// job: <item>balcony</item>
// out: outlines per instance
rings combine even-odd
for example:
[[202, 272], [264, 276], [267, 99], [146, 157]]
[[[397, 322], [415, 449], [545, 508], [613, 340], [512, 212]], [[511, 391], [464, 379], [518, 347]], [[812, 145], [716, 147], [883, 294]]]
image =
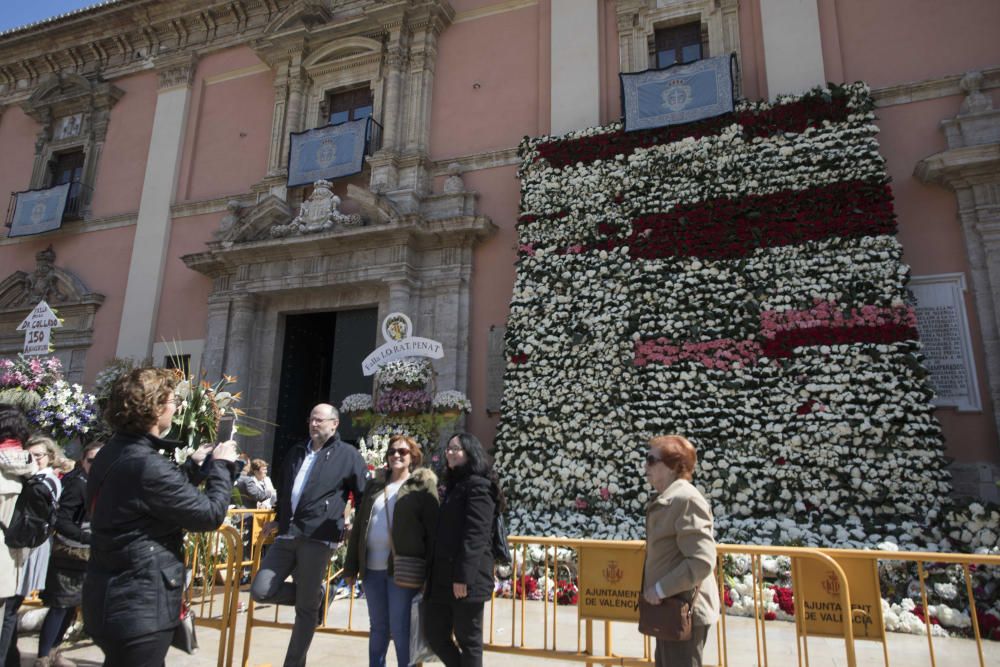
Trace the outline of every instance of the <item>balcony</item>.
[[79, 182], [53, 186], [48, 188], [11, 193], [5, 221], [9, 237], [32, 235], [58, 229], [63, 222], [81, 220], [93, 194], [93, 189]]
[[320, 180], [332, 181], [361, 173], [365, 166], [365, 157], [371, 156], [381, 147], [383, 127], [370, 116], [360, 119], [342, 122], [291, 134], [288, 162], [287, 187], [306, 186]]

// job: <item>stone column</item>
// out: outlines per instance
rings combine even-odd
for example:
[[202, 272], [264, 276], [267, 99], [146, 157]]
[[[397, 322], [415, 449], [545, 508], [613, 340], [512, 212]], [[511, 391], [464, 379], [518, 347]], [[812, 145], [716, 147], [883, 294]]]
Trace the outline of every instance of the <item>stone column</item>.
[[415, 319], [415, 313], [409, 312], [411, 308], [411, 284], [409, 280], [400, 279], [387, 282], [389, 291], [388, 312], [404, 312], [410, 316], [411, 320]]
[[116, 356], [142, 359], [151, 353], [171, 225], [170, 208], [175, 195], [182, 149], [184, 143], [189, 100], [196, 60], [190, 54], [158, 62], [159, 87], [132, 252], [116, 351]]
[[208, 300], [207, 329], [202, 359], [202, 368], [209, 378], [218, 378], [222, 375], [225, 359], [229, 326], [230, 301], [228, 295], [212, 294]]
[[287, 81], [288, 93], [287, 111], [285, 118], [285, 129], [283, 136], [281, 156], [282, 161], [287, 158], [290, 143], [290, 134], [302, 130], [302, 116], [303, 98], [306, 84], [305, 73], [297, 66], [289, 69], [289, 73]]
[[283, 76], [275, 78], [274, 87], [274, 104], [272, 118], [272, 132], [269, 150], [267, 176], [277, 176], [285, 172], [287, 166], [285, 162], [287, 154], [283, 152], [285, 135], [285, 115], [288, 93], [287, 79]]
[[599, 97], [600, 79], [598, 12], [598, 0], [551, 0], [551, 132], [555, 135], [598, 125], [600, 121]]
[[760, 0], [760, 7], [768, 91], [772, 99], [781, 94], [794, 94], [801, 93], [817, 85], [825, 85], [826, 81], [819, 22], [817, 0]]
[[232, 391], [245, 391], [249, 385], [250, 373], [250, 365], [256, 304], [255, 296], [246, 294], [234, 295], [230, 300], [230, 320], [228, 332], [228, 346], [224, 368], [224, 374], [236, 376], [237, 381]]
[[385, 100], [382, 111], [383, 127], [382, 150], [387, 151], [398, 152], [399, 147], [400, 101], [402, 78], [402, 69], [404, 65], [404, 60], [400, 46], [394, 44], [388, 48], [385, 58], [386, 74]]
[[645, 0], [624, 0], [616, 4], [617, 29], [619, 40], [619, 66], [621, 72], [633, 72], [648, 69], [649, 63], [646, 24], [647, 9]]

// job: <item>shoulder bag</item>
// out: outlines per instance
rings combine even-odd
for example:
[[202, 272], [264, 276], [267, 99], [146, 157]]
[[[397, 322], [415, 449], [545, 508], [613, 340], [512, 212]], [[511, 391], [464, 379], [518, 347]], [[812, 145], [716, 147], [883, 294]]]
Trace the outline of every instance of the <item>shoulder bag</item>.
[[396, 585], [402, 588], [413, 589], [419, 589], [423, 587], [426, 577], [426, 561], [423, 557], [403, 556], [396, 553], [392, 536], [392, 524], [387, 485], [383, 490], [385, 501], [385, 508], [388, 527], [390, 547], [392, 552], [393, 562], [393, 580]]
[[639, 595], [639, 632], [662, 641], [675, 642], [691, 640], [693, 606], [698, 594], [700, 585], [690, 594], [681, 594], [663, 599], [660, 604], [654, 605], [647, 602], [641, 591]]

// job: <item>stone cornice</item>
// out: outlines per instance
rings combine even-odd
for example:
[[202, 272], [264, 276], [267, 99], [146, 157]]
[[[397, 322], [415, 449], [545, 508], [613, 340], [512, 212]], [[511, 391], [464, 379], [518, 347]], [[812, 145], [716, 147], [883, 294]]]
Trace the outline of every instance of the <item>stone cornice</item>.
[[466, 247], [496, 232], [496, 226], [486, 216], [471, 216], [423, 222], [415, 216], [407, 216], [398, 222], [354, 228], [336, 228], [330, 232], [237, 244], [224, 248], [218, 243], [210, 243], [207, 251], [183, 256], [182, 259], [188, 267], [213, 278], [231, 275], [246, 265], [294, 260], [312, 256], [324, 256], [399, 245], [424, 248], [437, 247]]
[[137, 212], [84, 220], [63, 222], [59, 229], [39, 235], [9, 238], [0, 238], [0, 246], [13, 245], [24, 243], [35, 242], [41, 237], [49, 239], [54, 239], [64, 236], [107, 230], [134, 225], [137, 223]]
[[434, 177], [446, 176], [449, 172], [449, 166], [453, 163], [457, 163], [463, 173], [473, 171], [518, 165], [520, 161], [517, 147], [494, 150], [445, 159], [437, 160], [433, 163], [431, 174]]
[[[965, 74], [956, 74], [948, 76], [916, 82], [911, 82], [872, 89], [872, 94], [878, 107], [884, 107], [965, 94], [959, 84]], [[1000, 67], [981, 70], [983, 77], [982, 89], [987, 90], [1000, 88]]]
[[913, 175], [925, 182], [934, 182], [954, 188], [969, 184], [981, 176], [995, 176], [1000, 170], [1000, 144], [985, 144], [950, 149], [924, 159], [917, 163]]

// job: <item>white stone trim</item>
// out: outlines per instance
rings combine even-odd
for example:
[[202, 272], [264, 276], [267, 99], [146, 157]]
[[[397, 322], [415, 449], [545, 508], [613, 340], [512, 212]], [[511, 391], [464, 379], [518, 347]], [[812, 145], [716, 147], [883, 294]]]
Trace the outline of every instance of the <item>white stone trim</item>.
[[458, 23], [475, 20], [495, 15], [510, 12], [538, 5], [538, 0], [509, 0], [497, 4], [456, 13], [453, 23]]
[[[204, 339], [192, 339], [194, 340], [162, 341], [154, 343], [152, 349], [152, 358], [154, 366], [164, 366], [166, 358], [175, 355], [190, 355], [189, 365], [191, 373], [197, 377], [201, 369], [201, 360], [205, 343]], [[212, 381], [219, 378], [211, 378]]]
[[[885, 107], [965, 94], [959, 84], [965, 74], [955, 74], [943, 77], [876, 88], [871, 91], [877, 107]], [[1000, 67], [982, 69], [983, 80], [982, 85], [982, 90], [989, 90], [1000, 88]]]
[[32, 243], [41, 238], [53, 239], [85, 233], [107, 230], [135, 225], [137, 221], [136, 213], [131, 213], [95, 219], [63, 222], [59, 229], [41, 235], [7, 238], [0, 238], [0, 246], [13, 245], [24, 243]]
[[151, 352], [152, 336], [155, 326], [170, 232], [170, 208], [176, 188], [190, 96], [190, 86], [171, 86], [160, 90], [157, 99], [136, 231], [132, 252], [116, 351], [118, 357], [146, 358]]
[[551, 0], [551, 134], [558, 135], [574, 130], [595, 126], [600, 123], [599, 95], [601, 70], [599, 60], [600, 38], [598, 27], [598, 0]]
[[[968, 394], [965, 400], [948, 400], [944, 397], [935, 396], [933, 403], [938, 407], [954, 407], [960, 412], [981, 412], [982, 407], [977, 366], [975, 360], [965, 301], [965, 293], [967, 289], [965, 273], [948, 273], [931, 275], [911, 276], [909, 287], [917, 299], [918, 307], [921, 303], [921, 296], [924, 300], [942, 301], [942, 297], [947, 303], [942, 305], [954, 307]], [[920, 321], [918, 310], [918, 329]], [[933, 290], [939, 292], [934, 295]], [[944, 293], [940, 291], [943, 287]]]
[[271, 72], [271, 68], [261, 62], [260, 64], [230, 71], [204, 78], [203, 81], [205, 86], [209, 86], [224, 82], [255, 75], [267, 72]]
[[760, 0], [760, 8], [768, 92], [772, 100], [782, 94], [797, 94], [826, 83], [819, 22], [817, 0]]

